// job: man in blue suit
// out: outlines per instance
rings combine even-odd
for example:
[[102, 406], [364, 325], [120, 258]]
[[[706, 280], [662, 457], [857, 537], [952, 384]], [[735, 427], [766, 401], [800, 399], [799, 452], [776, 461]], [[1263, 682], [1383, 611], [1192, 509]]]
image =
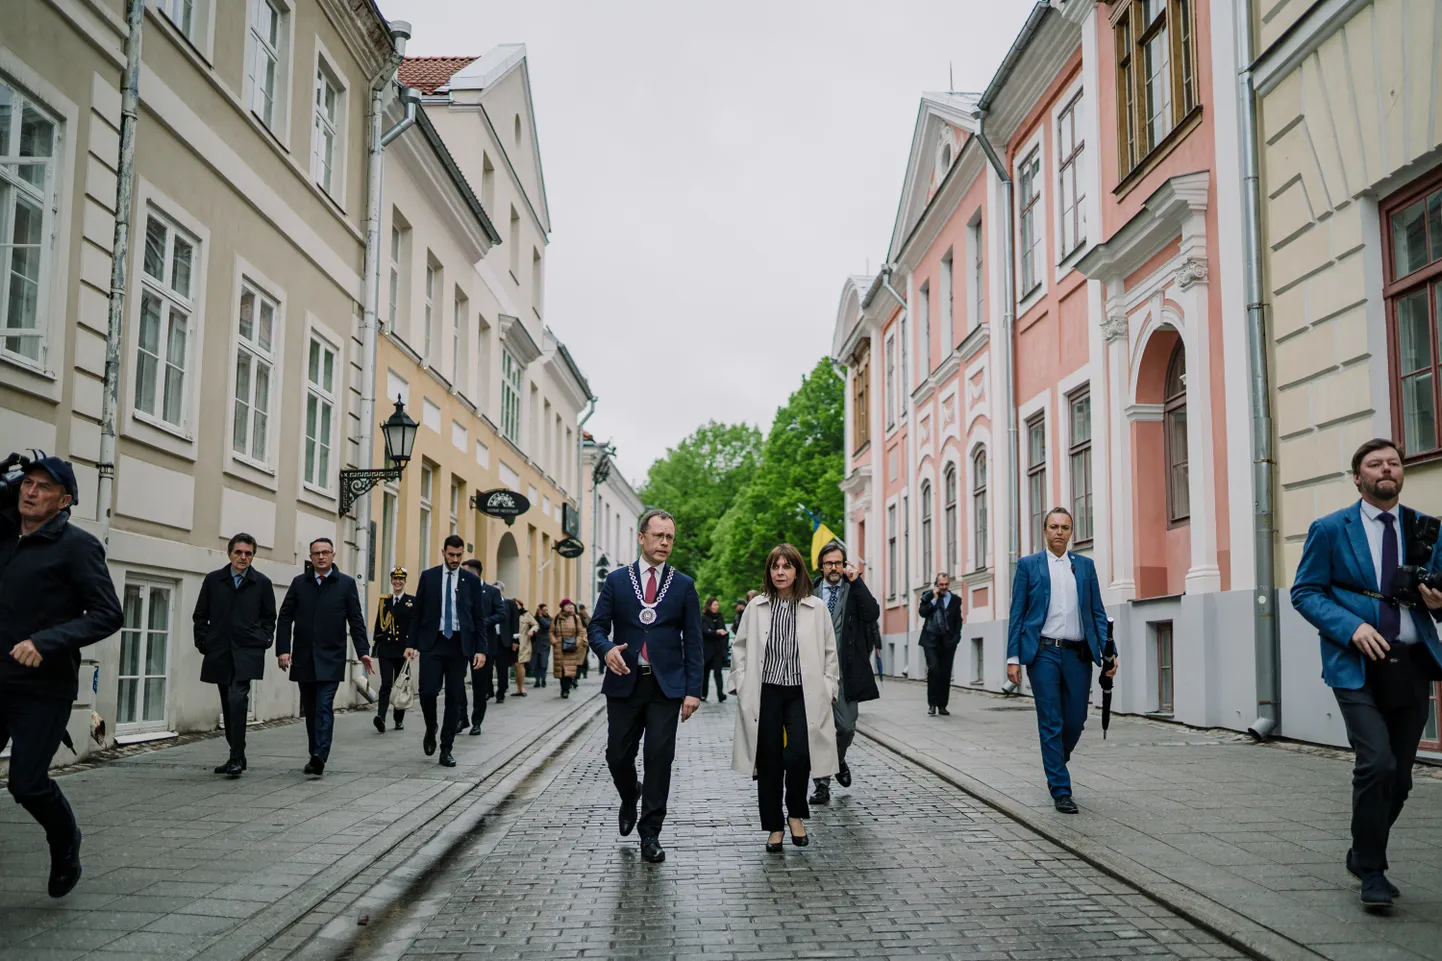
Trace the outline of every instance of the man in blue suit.
[[1346, 856], [1347, 869], [1361, 880], [1360, 900], [1367, 909], [1388, 909], [1399, 892], [1386, 877], [1388, 837], [1412, 786], [1411, 769], [1428, 716], [1431, 683], [1442, 676], [1442, 651], [1435, 622], [1442, 610], [1442, 593], [1420, 584], [1416, 596], [1394, 593], [1394, 579], [1401, 563], [1419, 564], [1435, 572], [1442, 569], [1442, 556], [1416, 538], [1418, 513], [1399, 504], [1404, 475], [1400, 452], [1392, 440], [1372, 439], [1356, 450], [1351, 461], [1352, 479], [1361, 494], [1360, 501], [1312, 522], [1291, 592], [1293, 607], [1320, 632], [1323, 681], [1333, 689], [1356, 757], [1353, 777], [1352, 846]]
[[[1107, 620], [1093, 560], [1066, 550], [1074, 529], [1070, 512], [1056, 506], [1043, 519], [1047, 549], [1021, 559], [1014, 575], [1008, 634], [1008, 680], [1019, 685], [1022, 665], [1026, 665], [1035, 701], [1043, 763], [1056, 811], [1077, 814], [1067, 764], [1085, 726], [1094, 664], [1101, 665]], [[1106, 675], [1115, 675], [1115, 661]]]
[[[639, 823], [643, 859], [654, 864], [666, 859], [659, 838], [666, 813], [678, 720], [686, 720], [699, 707], [703, 672], [703, 649], [699, 601], [693, 580], [666, 564], [676, 539], [674, 518], [662, 510], [649, 510], [638, 520], [639, 561], [608, 574], [596, 602], [588, 632], [589, 645], [608, 668], [601, 691], [607, 696], [608, 726], [607, 762], [621, 799], [619, 830], [626, 837], [637, 825], [637, 801], [642, 802]], [[645, 786], [638, 779], [634, 762], [644, 735]]]
[[460, 568], [466, 542], [454, 533], [443, 541], [443, 564], [423, 571], [419, 579], [411, 623], [408, 659], [420, 655], [420, 697], [425, 726], [423, 749], [428, 757], [437, 751], [437, 697], [443, 680], [446, 694], [444, 715], [440, 728], [440, 765], [450, 767], [457, 765], [452, 754], [453, 740], [463, 719], [467, 668], [480, 669], [486, 662], [487, 643], [481, 612], [481, 581], [475, 574]]

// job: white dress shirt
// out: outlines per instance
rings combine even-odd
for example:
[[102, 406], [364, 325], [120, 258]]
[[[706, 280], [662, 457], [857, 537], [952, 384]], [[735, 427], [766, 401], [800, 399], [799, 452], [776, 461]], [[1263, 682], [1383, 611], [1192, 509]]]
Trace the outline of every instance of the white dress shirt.
[[[1077, 586], [1073, 562], [1068, 552], [1059, 557], [1049, 550], [1045, 550], [1050, 584], [1050, 597], [1047, 615], [1040, 632], [1041, 636], [1065, 640], [1083, 640], [1085, 635], [1081, 624]], [[1008, 658], [1008, 664], [1019, 664], [1019, 657]]]
[[[1380, 519], [1381, 509], [1363, 500], [1360, 505], [1364, 531], [1367, 539], [1375, 575], [1377, 579], [1376, 589], [1381, 592], [1382, 556], [1386, 527]], [[1413, 643], [1420, 639], [1410, 611], [1404, 609], [1401, 613], [1398, 643]], [[1393, 536], [1396, 540], [1398, 564], [1405, 562], [1405, 546], [1401, 526], [1401, 507], [1400, 503], [1389, 512], [1395, 519], [1392, 526]]]
[[[662, 566], [654, 566], [648, 563], [643, 555], [638, 561], [638, 583], [644, 600], [648, 580], [651, 576], [650, 572], [654, 571], [657, 585], [657, 598], [659, 598], [662, 584], [662, 576], [663, 570]], [[638, 664], [649, 666], [649, 660], [638, 651]]]
[[[452, 637], [459, 633], [459, 602], [458, 597], [459, 569], [453, 571], [442, 565], [443, 588], [450, 593], [450, 623], [443, 625], [443, 632], [448, 628]], [[442, 598], [442, 615], [445, 616], [445, 599]]]

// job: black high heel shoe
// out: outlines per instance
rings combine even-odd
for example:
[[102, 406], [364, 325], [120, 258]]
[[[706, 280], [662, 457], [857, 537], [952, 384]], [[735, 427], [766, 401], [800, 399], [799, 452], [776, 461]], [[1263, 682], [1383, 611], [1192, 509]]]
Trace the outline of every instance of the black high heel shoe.
[[767, 853], [781, 853], [784, 848], [784, 837], [783, 841], [771, 842], [769, 838], [765, 846]]
[[802, 834], [798, 836], [793, 830], [791, 833], [791, 840], [794, 846], [804, 847], [809, 845], [809, 834]]

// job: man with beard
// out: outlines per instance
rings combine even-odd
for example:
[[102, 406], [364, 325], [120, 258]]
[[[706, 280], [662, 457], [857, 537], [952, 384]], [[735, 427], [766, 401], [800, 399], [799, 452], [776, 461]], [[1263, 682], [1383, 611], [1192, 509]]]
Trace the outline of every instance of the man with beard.
[[[845, 547], [834, 541], [824, 546], [819, 556], [821, 575], [813, 584], [813, 594], [825, 604], [833, 623], [841, 682], [832, 706], [839, 766], [836, 780], [843, 788], [851, 785], [851, 772], [846, 761], [846, 753], [855, 736], [859, 703], [879, 698], [879, 692], [871, 666], [871, 653], [880, 646], [879, 622], [881, 610], [862, 578], [859, 565], [848, 562]], [[830, 800], [830, 777], [816, 778], [810, 804], [828, 804]]]
[[1442, 556], [1417, 537], [1419, 514], [1398, 502], [1403, 485], [1402, 457], [1396, 443], [1379, 437], [1361, 445], [1351, 459], [1352, 479], [1362, 499], [1311, 524], [1290, 596], [1295, 609], [1319, 631], [1324, 682], [1333, 689], [1355, 754], [1351, 825], [1352, 845], [1346, 855], [1346, 869], [1361, 881], [1360, 901], [1369, 910], [1388, 910], [1399, 893], [1386, 876], [1388, 835], [1412, 787], [1412, 766], [1428, 716], [1431, 682], [1442, 678], [1442, 651], [1435, 622], [1442, 614], [1442, 592], [1418, 583], [1415, 595], [1400, 590], [1399, 564], [1421, 565], [1432, 572], [1442, 571]]

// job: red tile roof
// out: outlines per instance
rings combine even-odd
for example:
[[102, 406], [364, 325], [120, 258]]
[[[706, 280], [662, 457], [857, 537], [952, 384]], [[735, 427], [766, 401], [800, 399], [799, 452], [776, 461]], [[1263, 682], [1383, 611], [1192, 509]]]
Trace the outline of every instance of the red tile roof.
[[476, 60], [476, 56], [459, 56], [455, 57], [417, 57], [404, 59], [399, 68], [398, 79], [403, 85], [417, 89], [428, 95], [448, 83], [452, 76]]

